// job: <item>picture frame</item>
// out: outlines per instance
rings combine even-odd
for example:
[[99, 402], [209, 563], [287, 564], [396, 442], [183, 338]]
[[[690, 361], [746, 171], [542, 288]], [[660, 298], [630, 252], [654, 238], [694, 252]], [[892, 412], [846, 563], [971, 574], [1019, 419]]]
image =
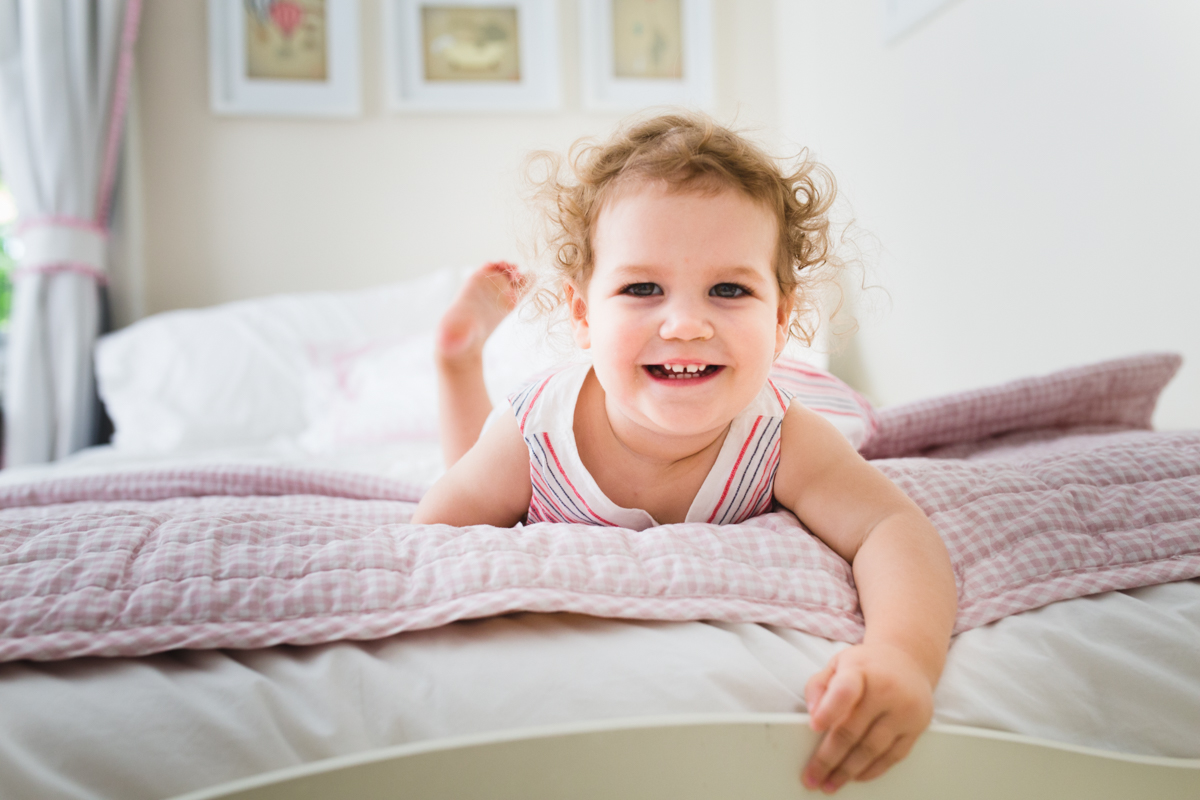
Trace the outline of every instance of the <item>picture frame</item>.
[[359, 0], [208, 0], [210, 83], [210, 107], [215, 114], [299, 117], [354, 117], [361, 114]]
[[714, 98], [712, 6], [710, 0], [667, 0], [654, 4], [630, 0], [580, 0], [582, 89], [584, 108], [596, 111], [625, 111], [649, 106], [682, 105], [711, 110]]
[[384, 0], [384, 47], [388, 109], [401, 112], [553, 111], [561, 107], [558, 13], [556, 0]]

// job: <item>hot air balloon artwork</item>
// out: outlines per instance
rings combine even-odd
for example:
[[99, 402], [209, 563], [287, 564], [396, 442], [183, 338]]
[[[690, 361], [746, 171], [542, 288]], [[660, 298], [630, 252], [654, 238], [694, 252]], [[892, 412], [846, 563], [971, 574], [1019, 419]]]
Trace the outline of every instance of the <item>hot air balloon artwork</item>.
[[244, 0], [246, 20], [246, 78], [259, 80], [327, 81], [328, 74], [326, 0]]

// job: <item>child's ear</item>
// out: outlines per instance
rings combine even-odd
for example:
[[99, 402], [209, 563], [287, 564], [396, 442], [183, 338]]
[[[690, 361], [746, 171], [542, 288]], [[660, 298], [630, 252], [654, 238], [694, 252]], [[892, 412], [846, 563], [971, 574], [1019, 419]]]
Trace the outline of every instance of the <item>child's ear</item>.
[[790, 293], [781, 297], [777, 313], [777, 321], [775, 355], [776, 359], [781, 354], [788, 341], [790, 325], [795, 304], [795, 297]]
[[564, 293], [567, 304], [575, 342], [582, 349], [590, 349], [590, 329], [587, 317], [587, 304], [583, 292], [567, 281], [564, 285]]

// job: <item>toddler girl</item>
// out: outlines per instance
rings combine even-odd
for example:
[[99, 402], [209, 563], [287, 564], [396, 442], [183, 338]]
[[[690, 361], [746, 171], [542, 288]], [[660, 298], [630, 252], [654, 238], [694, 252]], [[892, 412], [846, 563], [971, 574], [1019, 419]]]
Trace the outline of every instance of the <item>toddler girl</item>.
[[851, 564], [867, 628], [863, 643], [841, 650], [805, 687], [813, 728], [827, 733], [803, 772], [804, 785], [832, 793], [850, 779], [870, 780], [904, 757], [932, 717], [932, 692], [942, 670], [955, 613], [956, 591], [946, 548], [920, 508], [862, 458], [831, 424], [778, 390], [767, 375], [791, 333], [807, 339], [808, 275], [830, 261], [826, 213], [833, 198], [819, 182], [824, 170], [807, 161], [787, 175], [753, 143], [699, 115], [673, 114], [633, 123], [602, 144], [577, 149], [570, 160], [571, 179], [549, 178], [545, 187], [553, 196], [558, 300], [565, 305], [576, 344], [592, 353], [592, 360], [539, 380], [511, 398], [511, 409], [479, 436], [490, 407], [482, 377], [482, 344], [515, 302], [524, 280], [510, 264], [488, 264], [473, 275], [441, 322], [438, 337], [447, 473], [423, 498], [412, 521], [458, 525], [561, 521], [639, 528], [684, 521], [737, 523], [780, 504]]

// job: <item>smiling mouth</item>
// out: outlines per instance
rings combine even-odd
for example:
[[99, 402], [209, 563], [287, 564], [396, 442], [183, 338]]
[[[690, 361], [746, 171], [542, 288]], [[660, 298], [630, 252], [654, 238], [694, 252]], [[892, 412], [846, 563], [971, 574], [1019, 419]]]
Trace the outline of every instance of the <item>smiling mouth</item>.
[[686, 365], [659, 364], [655, 365], [645, 365], [645, 370], [654, 377], [659, 379], [685, 381], [709, 377], [722, 369], [721, 365], [704, 365], [692, 364]]

